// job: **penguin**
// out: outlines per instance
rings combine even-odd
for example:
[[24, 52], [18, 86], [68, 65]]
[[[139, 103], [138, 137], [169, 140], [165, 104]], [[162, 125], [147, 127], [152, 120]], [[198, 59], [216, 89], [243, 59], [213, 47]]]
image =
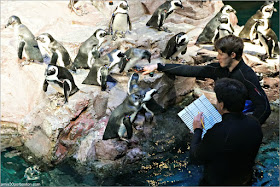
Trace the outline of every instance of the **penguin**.
[[213, 39], [215, 36], [216, 31], [220, 24], [220, 20], [219, 22], [220, 16], [225, 14], [229, 16], [230, 13], [236, 13], [236, 10], [234, 9], [229, 5], [224, 5], [218, 13], [207, 23], [202, 32], [198, 37], [196, 42], [195, 45], [204, 44], [208, 44], [208, 43], [212, 44]]
[[116, 8], [112, 15], [109, 25], [109, 33], [111, 33], [113, 41], [117, 39], [118, 32], [121, 36], [119, 37], [124, 38], [126, 33], [129, 29], [130, 32], [132, 28], [130, 18], [128, 12], [129, 8], [128, 4], [126, 0], [122, 0], [124, 1], [120, 1], [119, 5]]
[[80, 47], [77, 55], [75, 59], [74, 60], [72, 67], [71, 65], [71, 70], [82, 69], [90, 69], [92, 66], [91, 61], [92, 63], [92, 55], [94, 51], [98, 51], [101, 45], [105, 40], [105, 36], [109, 34], [104, 30], [102, 29], [97, 29], [92, 36], [82, 43]]
[[[130, 119], [130, 115], [134, 113], [139, 111], [141, 106], [141, 97], [142, 96], [137, 93], [133, 93], [133, 94], [128, 95], [122, 103], [117, 107], [113, 111], [109, 118], [105, 131], [103, 135], [103, 140], [106, 140], [115, 138], [119, 138], [120, 140], [127, 141], [132, 137], [133, 130], [132, 125], [132, 123]], [[125, 133], [127, 133], [127, 138], [125, 137]]]
[[55, 88], [58, 92], [63, 94], [65, 98], [65, 104], [68, 103], [68, 97], [76, 93], [79, 89], [76, 85], [74, 81], [74, 79], [71, 73], [66, 68], [55, 65], [53, 65], [49, 64], [45, 72], [45, 80], [43, 86], [43, 91], [46, 92], [49, 84]]
[[181, 0], [167, 0], [166, 2], [159, 6], [153, 14], [149, 21], [146, 23], [146, 27], [147, 26], [160, 30], [158, 31], [162, 31], [171, 32], [166, 28], [162, 27], [162, 26], [169, 15], [175, 10], [179, 8], [183, 8]]
[[181, 53], [183, 56], [186, 52], [187, 51], [187, 47], [189, 40], [189, 39], [185, 32], [181, 32], [171, 37], [171, 38], [168, 42], [166, 46], [164, 51], [161, 54], [162, 57], [168, 59], [176, 59], [178, 58], [177, 56]]
[[40, 50], [42, 49], [43, 50], [47, 51], [48, 55], [51, 57], [51, 61], [50, 64], [55, 65], [56, 65], [68, 68], [71, 64], [72, 63], [71, 60], [69, 53], [67, 51], [63, 46], [63, 45], [56, 41], [51, 35], [47, 33], [43, 33], [36, 37], [36, 39], [38, 42]]
[[15, 34], [18, 38], [18, 49], [17, 54], [18, 52], [18, 58], [21, 59], [24, 57], [25, 57], [27, 61], [34, 61], [43, 62], [43, 57], [38, 46], [38, 44], [34, 36], [30, 30], [24, 25], [21, 22], [20, 18], [16, 16], [12, 15], [14, 16], [9, 17], [8, 22], [5, 26], [5, 28], [9, 27], [10, 26], [14, 28]]
[[266, 1], [261, 7], [254, 15], [250, 17], [239, 34], [239, 37], [243, 39], [244, 41], [249, 40], [250, 40], [251, 43], [253, 43], [257, 44], [258, 42], [257, 38], [256, 29], [255, 29], [257, 21], [255, 20], [262, 19], [270, 19], [272, 16], [273, 12], [274, 12], [278, 11], [274, 8], [274, 2], [272, 1]]
[[125, 57], [124, 53], [123, 53], [119, 50], [115, 49], [110, 53], [100, 58], [96, 59], [86, 78], [82, 83], [83, 84], [94, 85], [101, 86], [101, 90], [104, 91], [106, 90], [107, 86], [106, 81], [107, 83], [108, 78], [110, 78], [114, 80], [109, 74], [112, 69], [120, 62], [123, 57]]
[[215, 37], [213, 39], [212, 43], [213, 43], [220, 38], [221, 38], [228, 35], [232, 35], [234, 32], [234, 30], [230, 22], [230, 19], [228, 15], [226, 14], [224, 14], [219, 18], [220, 24], [217, 29], [216, 32]]
[[264, 57], [262, 57], [262, 61], [263, 60], [268, 57], [269, 59], [274, 58], [278, 55], [279, 55], [279, 48], [277, 35], [275, 33], [269, 26], [269, 19], [258, 19], [256, 25], [257, 35], [260, 41], [260, 44], [265, 47], [266, 53]]
[[148, 51], [144, 49], [134, 48], [130, 48], [123, 54], [125, 54], [125, 58], [121, 58], [123, 59], [119, 62], [119, 67], [120, 71], [118, 72], [122, 73], [123, 71], [127, 72], [133, 67], [137, 64], [137, 62], [143, 59], [147, 59], [150, 64], [151, 60], [151, 53]]

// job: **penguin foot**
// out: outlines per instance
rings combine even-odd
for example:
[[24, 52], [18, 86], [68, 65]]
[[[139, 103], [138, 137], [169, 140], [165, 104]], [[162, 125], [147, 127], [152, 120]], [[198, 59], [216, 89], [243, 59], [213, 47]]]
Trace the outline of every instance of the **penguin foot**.
[[128, 143], [129, 143], [131, 142], [127, 139], [122, 137], [120, 137], [120, 140], [125, 141]]
[[162, 27], [163, 31], [170, 33], [172, 32], [166, 27]]
[[268, 55], [266, 54], [264, 55], [259, 55], [257, 56], [261, 59], [259, 60], [266, 61], [267, 58], [268, 60]]
[[114, 36], [113, 34], [112, 39], [114, 42], [117, 38], [117, 36], [115, 35]]
[[21, 62], [20, 66], [23, 67], [25, 65], [29, 65], [30, 63], [30, 61], [26, 61], [28, 60]]

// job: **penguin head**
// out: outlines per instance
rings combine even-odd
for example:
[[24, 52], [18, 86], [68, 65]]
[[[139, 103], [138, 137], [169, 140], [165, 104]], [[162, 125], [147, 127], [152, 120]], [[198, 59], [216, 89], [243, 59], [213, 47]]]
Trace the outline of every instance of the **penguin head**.
[[44, 34], [41, 34], [35, 38], [36, 40], [40, 42], [45, 44], [49, 44], [54, 41], [54, 39], [51, 35], [47, 33], [42, 33]]
[[45, 75], [46, 77], [49, 76], [57, 76], [58, 74], [58, 67], [54, 65], [48, 65], [47, 69], [46, 67]]
[[176, 44], [180, 46], [183, 45], [187, 44], [189, 41], [189, 39], [187, 35], [185, 34], [187, 33], [181, 32], [177, 34], [176, 39]]
[[263, 14], [263, 18], [271, 18], [274, 11], [276, 12], [278, 11], [274, 8], [273, 4], [274, 5], [273, 1], [272, 3], [266, 2], [260, 9], [260, 10], [262, 13]]
[[178, 9], [179, 8], [183, 9], [183, 6], [181, 0], [172, 0], [171, 3], [172, 11], [174, 9]]
[[143, 96], [139, 93], [141, 92], [135, 92], [131, 94], [128, 96], [129, 103], [134, 106], [139, 106], [140, 105], [143, 98]]
[[97, 29], [94, 34], [94, 36], [98, 39], [103, 38], [107, 35], [109, 34], [104, 30], [102, 29]]
[[8, 22], [5, 26], [5, 28], [9, 27], [11, 24], [12, 26], [21, 24], [21, 21], [19, 17], [12, 15], [14, 16], [9, 17]]
[[150, 100], [151, 100], [152, 96], [157, 93], [157, 90], [156, 89], [152, 89], [148, 91], [145, 91], [144, 96], [142, 101], [143, 102], [141, 103], [146, 102]]
[[232, 13], [236, 14], [236, 10], [234, 9], [229, 5], [225, 5], [221, 8], [220, 12], [223, 14], [227, 14]]
[[123, 0], [122, 2], [121, 0], [118, 6], [118, 8], [120, 8], [124, 10], [129, 10], [129, 6], [126, 0]]

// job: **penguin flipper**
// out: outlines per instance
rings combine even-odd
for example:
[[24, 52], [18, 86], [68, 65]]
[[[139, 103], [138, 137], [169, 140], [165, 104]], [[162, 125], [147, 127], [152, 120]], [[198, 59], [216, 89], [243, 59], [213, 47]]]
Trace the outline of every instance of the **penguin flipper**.
[[53, 52], [51, 59], [51, 60], [50, 64], [55, 65], [56, 65], [58, 57], [58, 54], [55, 52]]
[[168, 42], [165, 49], [162, 53], [162, 57], [167, 58], [165, 59], [169, 59], [174, 53], [176, 49], [176, 44], [175, 37], [177, 36], [175, 36], [171, 38]]
[[127, 138], [130, 139], [131, 139], [133, 132], [132, 124], [129, 117], [126, 117], [123, 119], [123, 123], [126, 129], [127, 133]]
[[21, 59], [22, 59], [23, 50], [25, 45], [25, 43], [26, 42], [22, 41], [19, 43], [18, 52], [18, 58]]
[[67, 80], [63, 82], [64, 95], [65, 99], [65, 103], [68, 103], [68, 100], [70, 92], [70, 86], [68, 82], [69, 80], [67, 82]]
[[127, 22], [129, 25], [129, 29], [131, 32], [132, 28], [132, 27], [129, 15], [127, 13]]
[[114, 21], [115, 15], [114, 13], [113, 13], [109, 23], [109, 31], [108, 31], [112, 36], [113, 32], [112, 26]]
[[186, 54], [187, 48], [186, 46], [185, 50], [182, 51], [181, 54], [182, 55]]
[[45, 78], [43, 85], [43, 91], [46, 92], [49, 84]]
[[98, 85], [99, 87], [99, 83], [96, 81], [98, 80], [93, 77], [97, 77], [97, 70], [95, 66], [93, 66], [90, 71], [86, 78], [85, 79], [82, 83], [82, 84], [93, 85]]

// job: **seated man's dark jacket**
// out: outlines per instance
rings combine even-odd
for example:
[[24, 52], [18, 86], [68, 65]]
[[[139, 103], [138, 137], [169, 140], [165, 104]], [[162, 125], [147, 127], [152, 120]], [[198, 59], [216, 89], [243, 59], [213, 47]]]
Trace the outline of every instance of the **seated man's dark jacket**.
[[200, 185], [244, 185], [249, 183], [245, 183], [251, 180], [252, 172], [252, 168], [262, 140], [263, 134], [258, 120], [251, 116], [248, 116], [241, 113], [227, 113], [222, 116], [222, 121], [216, 124], [210, 129], [209, 129], [201, 140], [202, 129], [195, 129], [191, 145], [191, 159], [199, 161], [204, 164], [204, 175]]
[[271, 112], [269, 102], [265, 93], [261, 87], [258, 79], [254, 71], [241, 60], [238, 65], [234, 68], [232, 72], [229, 72], [228, 68], [221, 68], [219, 63], [212, 63], [205, 66], [194, 66], [175, 64], [165, 64], [167, 65], [158, 64], [158, 70], [170, 74], [180, 76], [190, 77], [205, 78], [210, 78], [214, 80], [220, 79], [225, 77], [235, 79], [243, 83], [248, 91], [248, 100], [251, 100], [253, 104], [255, 109], [253, 114], [259, 121], [262, 125], [269, 116]]

